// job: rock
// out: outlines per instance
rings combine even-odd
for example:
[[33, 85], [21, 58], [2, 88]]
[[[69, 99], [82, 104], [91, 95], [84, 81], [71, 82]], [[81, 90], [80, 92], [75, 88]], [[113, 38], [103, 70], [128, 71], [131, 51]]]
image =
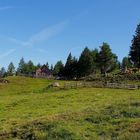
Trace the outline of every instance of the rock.
[[58, 82], [54, 82], [56, 83], [53, 83], [53, 87], [60, 87], [60, 84]]

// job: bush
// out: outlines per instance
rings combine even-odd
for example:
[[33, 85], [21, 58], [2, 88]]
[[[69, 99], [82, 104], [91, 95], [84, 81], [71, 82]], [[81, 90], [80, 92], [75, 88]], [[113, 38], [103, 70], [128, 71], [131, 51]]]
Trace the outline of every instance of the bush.
[[84, 80], [89, 81], [94, 81], [98, 82], [102, 81], [103, 82], [107, 82], [116, 83], [117, 82], [118, 83], [128, 81], [140, 81], [140, 74], [135, 73], [137, 74], [123, 74], [120, 73], [116, 74], [109, 74], [105, 77], [102, 75], [97, 74], [99, 75], [90, 75], [84, 78]]

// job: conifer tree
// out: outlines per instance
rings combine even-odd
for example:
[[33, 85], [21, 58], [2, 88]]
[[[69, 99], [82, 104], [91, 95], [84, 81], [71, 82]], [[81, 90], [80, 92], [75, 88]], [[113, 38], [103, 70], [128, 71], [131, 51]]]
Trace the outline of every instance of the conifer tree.
[[54, 70], [54, 75], [57, 76], [63, 76], [64, 66], [62, 62], [63, 61], [57, 61], [57, 62], [54, 67], [54, 68], [53, 72]]
[[93, 61], [92, 68], [92, 72], [95, 73], [99, 70], [99, 66], [98, 61], [99, 54], [98, 49], [95, 49], [91, 51], [92, 61]]
[[130, 48], [129, 57], [130, 55], [130, 60], [133, 62], [134, 66], [140, 68], [140, 24], [138, 24], [136, 30], [135, 35], [133, 37], [132, 44]]
[[3, 66], [0, 70], [0, 77], [5, 77], [6, 75], [6, 71], [4, 67]]
[[67, 58], [67, 59], [64, 69], [64, 75], [67, 77], [71, 77], [71, 72], [72, 74], [71, 67], [72, 61], [72, 57], [71, 53], [70, 53]]
[[17, 69], [17, 73], [24, 74], [26, 70], [25, 71], [26, 67], [26, 66], [23, 56], [20, 61]]
[[98, 58], [100, 69], [102, 74], [106, 75], [106, 73], [111, 71], [115, 69], [117, 65], [118, 59], [117, 61], [117, 56], [114, 54], [112, 52], [109, 45], [106, 43], [102, 43], [104, 44], [100, 47], [99, 58]]
[[129, 58], [128, 57], [124, 57], [122, 61], [121, 67], [123, 71], [126, 71], [127, 69], [132, 67], [132, 64]]
[[28, 63], [25, 64], [25, 74], [33, 74], [35, 72], [36, 68], [34, 64], [30, 59], [28, 62]]
[[12, 62], [8, 65], [8, 68], [7, 72], [8, 76], [12, 76], [16, 73], [14, 64]]
[[81, 77], [87, 76], [87, 75], [91, 74], [92, 70], [93, 59], [92, 58], [91, 51], [87, 48], [89, 47], [86, 47], [81, 54], [79, 59], [78, 66], [78, 75]]
[[68, 56], [65, 66], [64, 70], [64, 74], [66, 77], [70, 79], [75, 78], [77, 77], [77, 73], [78, 63], [77, 59], [74, 57], [72, 57], [71, 52]]

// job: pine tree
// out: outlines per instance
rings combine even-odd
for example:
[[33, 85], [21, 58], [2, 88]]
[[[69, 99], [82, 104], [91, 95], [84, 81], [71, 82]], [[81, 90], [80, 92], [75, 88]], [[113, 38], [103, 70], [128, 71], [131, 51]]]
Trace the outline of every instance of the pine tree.
[[91, 51], [92, 61], [93, 61], [92, 68], [92, 72], [95, 73], [98, 71], [99, 67], [98, 60], [99, 54], [98, 49], [95, 49]]
[[74, 57], [72, 58], [71, 69], [71, 78], [77, 78], [78, 76], [78, 60]]
[[52, 63], [50, 69], [53, 73], [54, 68]]
[[22, 74], [24, 74], [26, 70], [25, 71], [26, 67], [26, 64], [23, 57], [22, 59], [21, 57], [21, 59], [18, 66], [17, 71], [17, 73]]
[[78, 67], [78, 62], [76, 58], [74, 57], [72, 57], [71, 52], [68, 56], [65, 66], [64, 70], [64, 74], [67, 78], [72, 79], [77, 77], [77, 67], [78, 69], [77, 65]]
[[134, 66], [140, 68], [140, 24], [138, 24], [136, 30], [135, 35], [133, 37], [132, 44], [130, 48], [129, 57], [130, 55], [130, 60], [133, 62]]
[[132, 64], [129, 58], [128, 57], [124, 57], [122, 61], [121, 67], [124, 72], [125, 70], [126, 72], [127, 68], [131, 68], [132, 66]]
[[71, 53], [70, 53], [67, 58], [67, 59], [64, 69], [64, 75], [68, 78], [69, 77], [70, 79], [71, 75], [72, 71], [71, 71], [72, 57]]
[[57, 76], [63, 76], [64, 69], [64, 65], [63, 65], [62, 61], [59, 61], [55, 64], [54, 69], [54, 75]]
[[49, 70], [49, 63], [47, 61], [46, 66]]
[[42, 67], [42, 66], [39, 62], [36, 67], [36, 69], [38, 69]]
[[103, 43], [103, 45], [99, 48], [101, 49], [99, 53], [99, 58], [98, 59], [101, 72], [101, 74], [107, 75], [105, 74], [108, 72], [110, 72], [116, 68], [118, 62], [117, 57], [115, 54], [113, 54], [111, 50], [109, 45], [107, 43]]
[[89, 47], [86, 47], [81, 54], [79, 59], [78, 66], [78, 74], [81, 78], [82, 77], [86, 76], [92, 73], [92, 69], [93, 59], [91, 53], [91, 51], [87, 48]]
[[54, 69], [53, 64], [51, 64], [50, 71], [53, 76], [54, 74]]
[[12, 62], [8, 65], [8, 69], [7, 72], [8, 76], [13, 76], [14, 75], [16, 71], [15, 72], [15, 67], [13, 63]]
[[6, 71], [4, 67], [3, 66], [0, 70], [0, 77], [5, 77], [6, 75]]
[[36, 68], [35, 68], [34, 64], [30, 59], [26, 65], [26, 74], [33, 74], [34, 73]]

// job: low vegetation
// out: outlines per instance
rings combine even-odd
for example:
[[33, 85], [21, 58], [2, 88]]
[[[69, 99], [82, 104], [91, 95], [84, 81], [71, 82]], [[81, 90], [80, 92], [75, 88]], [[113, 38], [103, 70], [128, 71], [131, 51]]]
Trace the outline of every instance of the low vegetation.
[[85, 77], [83, 79], [87, 81], [99, 82], [103, 82], [118, 83], [133, 83], [133, 84], [137, 83], [139, 86], [140, 82], [139, 83], [140, 79], [140, 73], [135, 73], [131, 74], [127, 73], [125, 74], [117, 73], [113, 74], [115, 73], [111, 73], [109, 74], [105, 77], [101, 75], [97, 75], [93, 74]]
[[[88, 88], [70, 89], [52, 88], [48, 89], [47, 86], [55, 82], [52, 80], [38, 79], [19, 77], [8, 77], [6, 80], [10, 83], [4, 83], [0, 84], [0, 139], [25, 140], [92, 140], [94, 139], [99, 140], [105, 139], [112, 140], [136, 140], [140, 139], [140, 97], [139, 90], [131, 90], [99, 88]], [[60, 85], [64, 85], [64, 81], [59, 81]]]

